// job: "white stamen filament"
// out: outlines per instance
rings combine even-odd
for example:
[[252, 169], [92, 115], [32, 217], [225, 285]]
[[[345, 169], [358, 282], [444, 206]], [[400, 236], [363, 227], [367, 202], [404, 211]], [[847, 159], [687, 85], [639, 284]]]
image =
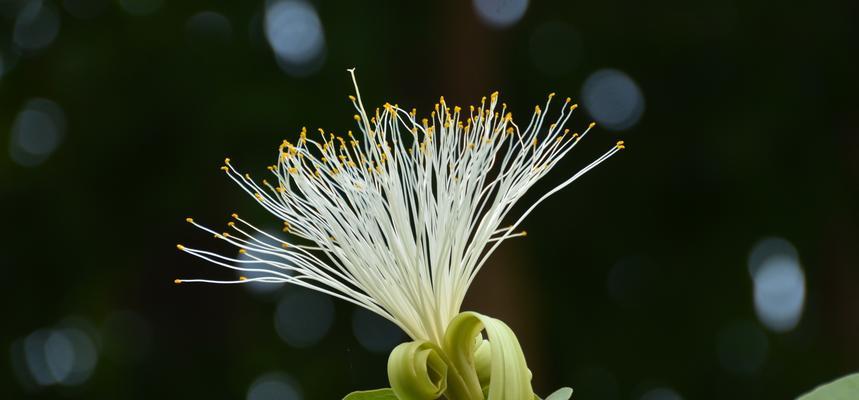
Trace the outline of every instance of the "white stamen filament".
[[[542, 108], [537, 107], [524, 131], [516, 125], [503, 102], [499, 111], [497, 91], [464, 114], [459, 106], [451, 111], [442, 97], [429, 118], [419, 121], [414, 113], [386, 103], [369, 118], [355, 80], [354, 70], [350, 70], [357, 97], [351, 96], [362, 141], [349, 132], [346, 138], [319, 130], [321, 140], [313, 140], [303, 128], [296, 144], [285, 141], [279, 148], [277, 165], [269, 167], [275, 178], [275, 186], [264, 180], [260, 184], [235, 169], [228, 158], [222, 168], [232, 180], [284, 223], [284, 231], [302, 243], [286, 242], [253, 226], [233, 213], [234, 220], [250, 229], [241, 229], [234, 221], [228, 224], [236, 233], [218, 233], [187, 218], [193, 225], [239, 248], [247, 259], [235, 259], [178, 245], [179, 249], [229, 269], [263, 275], [239, 280], [177, 279], [176, 282], [236, 283], [259, 282], [286, 282], [326, 293], [363, 307], [399, 325], [412, 339], [440, 342], [449, 321], [458, 314], [469, 286], [489, 257], [504, 240], [527, 235], [513, 230], [543, 201], [625, 147], [622, 141], [577, 173], [541, 197], [511, 225], [498, 229], [518, 200], [593, 128], [593, 122], [580, 135], [563, 128], [577, 106], [566, 99], [556, 120], [544, 129], [554, 92]], [[248, 268], [257, 264], [269, 268]]]

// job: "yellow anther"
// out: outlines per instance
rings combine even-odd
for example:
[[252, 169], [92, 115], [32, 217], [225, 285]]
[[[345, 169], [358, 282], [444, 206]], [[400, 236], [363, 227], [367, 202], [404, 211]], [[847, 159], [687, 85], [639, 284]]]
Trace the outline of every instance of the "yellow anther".
[[258, 200], [262, 201], [263, 199], [262, 195], [259, 193], [255, 193], [254, 195]]
[[185, 250], [185, 246], [184, 246], [181, 244], [177, 244], [177, 246], [176, 246], [178, 250]]
[[287, 243], [282, 243], [281, 247], [285, 249], [289, 247], [289, 244]]
[[621, 149], [625, 149], [624, 141], [618, 141], [616, 145], [616, 146], [619, 150]]
[[536, 114], [540, 114], [541, 112], [541, 110], [538, 104], [536, 107], [535, 105], [535, 112]]
[[524, 236], [522, 237], [527, 236], [527, 231], [523, 230], [521, 233], [521, 235]]
[[176, 284], [181, 284], [182, 282], [182, 280], [180, 279], [175, 279], [174, 282]]
[[223, 232], [221, 235], [226, 238], [226, 237], [230, 237], [230, 234], [227, 232]]
[[246, 254], [246, 250], [244, 249], [239, 249], [239, 254]]
[[574, 104], [570, 106], [570, 111], [572, 111], [578, 108], [578, 104]]
[[192, 223], [193, 223], [193, 218], [189, 217], [185, 219], [187, 221], [185, 222]]
[[353, 100], [353, 102], [357, 100], [355, 96], [349, 95], [348, 97], [352, 102]]
[[454, 112], [457, 113], [459, 113], [461, 111], [461, 107], [457, 106], [454, 107]]
[[220, 168], [220, 169], [226, 172], [229, 172], [229, 168], [227, 166], [223, 166], [221, 167]]
[[230, 158], [225, 158], [225, 164], [229, 164], [230, 162]]
[[556, 94], [557, 93], [554, 92], [550, 93], [548, 97], [549, 97], [549, 99], [553, 98]]
[[230, 227], [234, 227], [235, 226], [235, 222], [231, 221], [230, 221], [226, 224]]
[[591, 122], [588, 127], [588, 129], [589, 129], [593, 128], [596, 124], [595, 122]]
[[239, 218], [238, 214], [236, 213], [232, 213], [231, 216], [232, 218], [237, 219]]
[[360, 115], [355, 114], [353, 117], [355, 121], [360, 122], [361, 120], [361, 119]]
[[567, 97], [565, 101], [566, 103], [567, 101], [567, 103], [571, 101], [571, 98], [569, 97]]

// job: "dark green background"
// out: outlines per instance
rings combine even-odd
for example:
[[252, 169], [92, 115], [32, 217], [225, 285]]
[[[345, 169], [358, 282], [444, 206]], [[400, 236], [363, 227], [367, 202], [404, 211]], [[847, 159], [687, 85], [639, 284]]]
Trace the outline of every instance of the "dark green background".
[[[263, 1], [167, 1], [150, 16], [130, 16], [111, 0], [94, 19], [78, 19], [52, 1], [62, 20], [58, 37], [48, 48], [22, 54], [0, 79], [0, 197], [4, 211], [0, 247], [2, 307], [0, 398], [239, 399], [256, 377], [270, 370], [287, 371], [299, 382], [306, 399], [338, 399], [350, 390], [385, 386], [385, 355], [366, 353], [351, 334], [351, 306], [337, 301], [333, 331], [315, 347], [298, 350], [283, 344], [272, 327], [273, 305], [236, 286], [172, 285], [176, 276], [227, 278], [218, 268], [175, 251], [177, 241], [226, 250], [182, 221], [188, 215], [216, 226], [236, 211], [255, 221], [276, 223], [217, 169], [227, 154], [247, 171], [264, 172], [282, 138], [294, 138], [301, 126], [339, 131], [352, 128], [348, 67], [356, 67], [366, 104], [389, 101], [428, 112], [440, 94], [452, 103], [469, 104], [496, 89], [521, 118], [550, 92], [578, 98], [583, 81], [595, 70], [608, 67], [623, 70], [639, 84], [647, 105], [640, 123], [622, 133], [598, 129], [527, 197], [527, 203], [623, 138], [628, 149], [546, 203], [523, 223], [530, 236], [507, 243], [484, 270], [468, 299], [469, 308], [501, 318], [519, 334], [541, 395], [565, 384], [577, 389], [576, 399], [638, 399], [649, 386], [669, 386], [688, 399], [790, 399], [818, 384], [859, 368], [859, 110], [857, 68], [859, 3], [854, 1], [784, 2], [712, 0], [702, 1], [532, 1], [523, 19], [509, 29], [488, 28], [477, 18], [470, 2], [316, 1], [328, 48], [323, 67], [308, 77], [292, 77], [281, 71], [252, 21], [260, 17]], [[114, 339], [134, 348], [133, 363], [109, 357], [106, 343], [93, 376], [81, 387], [27, 390], [13, 377], [10, 351], [13, 341], [74, 315], [88, 320], [97, 329], [118, 310], [133, 310], [146, 321], [145, 332]], [[808, 284], [805, 311], [798, 327], [789, 333], [771, 333], [757, 321], [746, 259], [754, 243], [767, 236], [784, 237], [797, 247]], [[36, 167], [18, 166], [9, 156], [9, 135], [17, 112], [33, 97], [49, 98], [64, 108], [67, 124], [65, 139], [47, 161]], [[736, 324], [751, 324], [766, 334], [768, 344], [764, 366], [748, 375], [728, 371], [718, 362], [718, 332]], [[189, 17], [206, 9], [225, 15], [233, 32], [228, 42], [201, 40], [185, 28]], [[609, 294], [606, 283], [613, 264], [632, 258], [647, 265], [621, 298]], [[532, 40], [535, 30], [548, 20], [566, 23], [578, 32], [577, 46]], [[4, 59], [11, 53], [15, 11], [26, 2], [3, 0], [0, 39]], [[550, 47], [565, 67], [554, 76], [542, 75], [531, 58], [532, 46]], [[587, 123], [583, 112], [574, 123]]]

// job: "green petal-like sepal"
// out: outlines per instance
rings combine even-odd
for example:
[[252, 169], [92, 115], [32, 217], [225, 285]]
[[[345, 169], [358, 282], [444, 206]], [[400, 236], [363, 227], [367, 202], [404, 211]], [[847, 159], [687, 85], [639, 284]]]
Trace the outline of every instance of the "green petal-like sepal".
[[[488, 400], [515, 400], [530, 399], [534, 396], [530, 381], [531, 376], [518, 340], [512, 330], [502, 321], [473, 312], [462, 312], [450, 322], [445, 335], [443, 347], [445, 353], [451, 361], [451, 366], [462, 378], [468, 391], [467, 397], [459, 397], [461, 393], [450, 393], [449, 399], [483, 400], [483, 395], [475, 361], [475, 337], [485, 328], [490, 346], [490, 372]], [[452, 381], [450, 390], [456, 389]], [[474, 387], [479, 389], [475, 394]]]
[[388, 370], [389, 380], [393, 390], [399, 400], [427, 400], [439, 398], [447, 389], [448, 366], [443, 357], [441, 350], [432, 343], [424, 341], [416, 341], [401, 344], [394, 349], [389, 357], [388, 364]]
[[[401, 344], [392, 351], [388, 363], [389, 382], [398, 400], [433, 400], [443, 396], [448, 400], [514, 400], [539, 399], [533, 392], [531, 385], [531, 373], [527, 366], [524, 355], [515, 334], [502, 321], [473, 312], [464, 312], [452, 319], [445, 332], [441, 346], [429, 341], [417, 341]], [[553, 400], [565, 400], [569, 398], [571, 391], [562, 389], [549, 397]], [[486, 330], [486, 340], [481, 332]]]

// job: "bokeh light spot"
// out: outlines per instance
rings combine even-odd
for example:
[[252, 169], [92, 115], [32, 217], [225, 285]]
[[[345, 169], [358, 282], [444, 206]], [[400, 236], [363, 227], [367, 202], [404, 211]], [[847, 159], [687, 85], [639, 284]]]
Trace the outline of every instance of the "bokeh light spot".
[[628, 129], [638, 122], [644, 111], [644, 97], [637, 84], [624, 72], [614, 69], [602, 69], [595, 72], [588, 77], [582, 87], [581, 95], [585, 108], [595, 121], [607, 129], [617, 131]]
[[475, 10], [479, 18], [487, 25], [497, 28], [503, 28], [511, 26], [520, 20], [524, 15], [528, 7], [529, 0], [473, 0]]
[[48, 386], [57, 385], [70, 386], [79, 385], [87, 381], [93, 373], [98, 361], [98, 352], [94, 338], [83, 329], [78, 327], [84, 320], [70, 319], [65, 323], [56, 328], [36, 330], [25, 338], [14, 341], [12, 349], [12, 365], [22, 385], [33, 388], [41, 386]]
[[60, 16], [56, 9], [52, 4], [43, 2], [39, 0], [35, 0], [27, 3], [18, 14], [15, 22], [13, 35], [15, 44], [22, 49], [27, 50], [37, 50], [46, 47], [52, 43], [58, 35], [60, 28]]
[[252, 383], [248, 390], [246, 400], [302, 400], [302, 395], [300, 390], [292, 377], [282, 372], [272, 372], [261, 376]]
[[307, 76], [320, 68], [324, 60], [325, 46], [325, 38], [321, 21], [314, 7], [305, 1], [297, 0], [280, 0], [268, 5], [265, 12], [264, 23], [265, 35], [273, 51], [278, 65], [287, 73], [294, 76]]
[[64, 113], [59, 105], [49, 100], [43, 99], [34, 99], [27, 102], [22, 111], [18, 113], [13, 123], [9, 148], [11, 159], [21, 166], [35, 166], [41, 164], [54, 152], [64, 138], [66, 122]]
[[315, 345], [329, 332], [334, 318], [334, 306], [328, 295], [307, 289], [297, 287], [286, 294], [277, 305], [274, 317], [275, 328], [279, 336], [290, 346], [301, 348], [309, 347]]
[[371, 352], [378, 353], [386, 353], [390, 351], [397, 345], [406, 339], [406, 335], [401, 329], [391, 322], [373, 313], [362, 308], [356, 308], [353, 314], [352, 323], [353, 332], [360, 345]]
[[755, 309], [759, 319], [766, 327], [775, 332], [785, 332], [794, 329], [800, 321], [804, 306], [806, 291], [804, 274], [799, 262], [798, 254], [794, 246], [786, 240], [781, 238], [767, 238], [757, 243], [750, 254], [748, 267], [753, 281], [753, 293]]

